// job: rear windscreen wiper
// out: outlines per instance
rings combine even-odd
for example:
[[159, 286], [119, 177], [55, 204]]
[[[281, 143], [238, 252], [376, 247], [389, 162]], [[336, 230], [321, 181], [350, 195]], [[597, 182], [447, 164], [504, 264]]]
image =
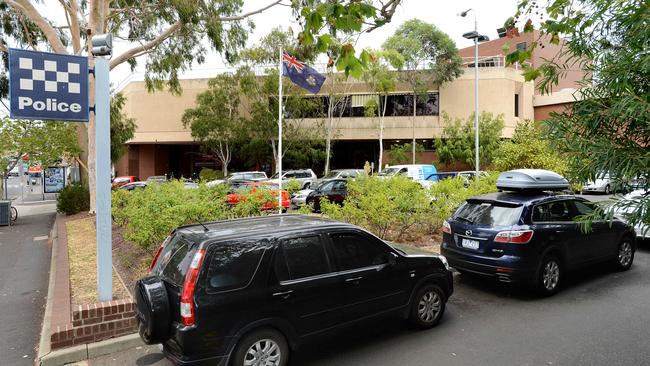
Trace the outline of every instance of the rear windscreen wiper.
[[473, 221], [465, 217], [461, 216], [456, 216], [456, 219], [458, 219], [465, 222], [472, 224], [474, 223]]

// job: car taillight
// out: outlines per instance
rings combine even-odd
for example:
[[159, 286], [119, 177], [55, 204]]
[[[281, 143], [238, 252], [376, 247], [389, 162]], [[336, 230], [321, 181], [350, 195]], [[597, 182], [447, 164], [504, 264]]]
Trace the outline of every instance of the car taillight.
[[445, 220], [444, 222], [443, 220], [442, 231], [443, 233], [452, 234], [450, 224]]
[[521, 230], [519, 231], [504, 231], [497, 233], [497, 234], [494, 240], [495, 242], [506, 243], [512, 243], [521, 244], [528, 243], [532, 238], [534, 231], [532, 230]]
[[150, 266], [149, 271], [150, 272], [152, 271], [163, 249], [164, 245], [164, 242], [163, 245], [160, 246], [155, 255]]
[[200, 269], [202, 263], [205, 255], [205, 249], [199, 249], [195, 253], [185, 277], [181, 296], [180, 311], [182, 325], [189, 326], [193, 325], [195, 321], [194, 302], [193, 303], [194, 292]]

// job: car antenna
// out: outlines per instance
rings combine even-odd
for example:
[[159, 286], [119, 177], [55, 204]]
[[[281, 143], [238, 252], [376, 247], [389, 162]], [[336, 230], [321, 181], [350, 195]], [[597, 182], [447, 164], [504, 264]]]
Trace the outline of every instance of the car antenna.
[[200, 221], [198, 220], [196, 221], [204, 228], [204, 232], [208, 232], [209, 230], [209, 228]]

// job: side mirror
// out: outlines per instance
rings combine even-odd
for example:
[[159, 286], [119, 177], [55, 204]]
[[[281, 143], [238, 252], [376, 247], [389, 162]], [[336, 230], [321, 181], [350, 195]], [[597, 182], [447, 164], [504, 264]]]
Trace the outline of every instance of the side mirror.
[[396, 253], [392, 252], [389, 253], [388, 262], [389, 266], [394, 266], [397, 264], [398, 256]]

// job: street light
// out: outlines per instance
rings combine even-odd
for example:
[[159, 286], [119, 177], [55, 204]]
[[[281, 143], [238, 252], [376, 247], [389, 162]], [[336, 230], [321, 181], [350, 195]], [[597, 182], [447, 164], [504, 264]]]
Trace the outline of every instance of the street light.
[[464, 38], [473, 40], [475, 45], [475, 61], [474, 65], [475, 73], [475, 160], [475, 178], [478, 179], [479, 175], [479, 99], [479, 86], [478, 82], [479, 78], [478, 71], [478, 43], [480, 42], [489, 41], [489, 37], [479, 34], [477, 28], [477, 23], [476, 12], [471, 8], [458, 14], [462, 17], [466, 17], [469, 12], [473, 10], [474, 18], [474, 31], [468, 32], [463, 34]]

